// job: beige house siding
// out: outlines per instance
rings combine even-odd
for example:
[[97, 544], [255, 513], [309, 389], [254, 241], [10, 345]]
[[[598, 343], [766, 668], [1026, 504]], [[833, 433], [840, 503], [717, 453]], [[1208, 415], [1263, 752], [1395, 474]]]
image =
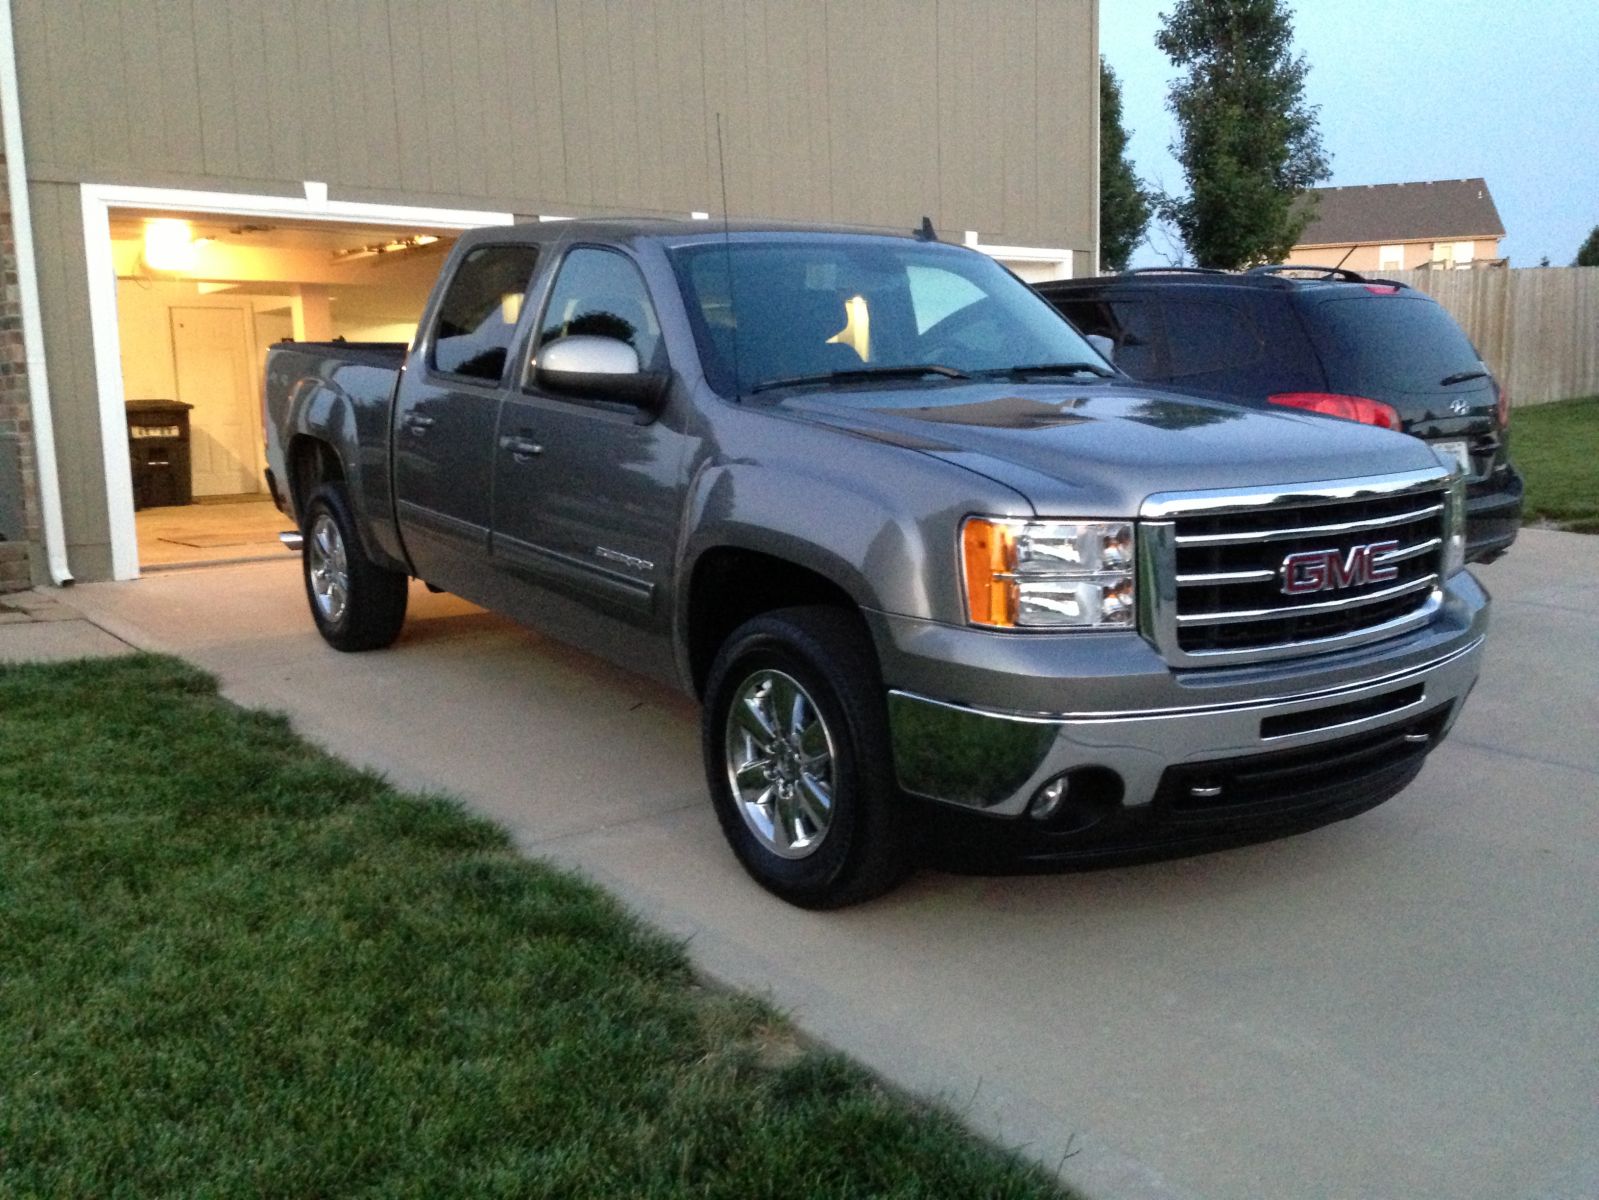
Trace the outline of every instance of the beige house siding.
[[1085, 267], [1093, 261], [1097, 203], [1098, 33], [1094, 0], [291, 0], [11, 0], [69, 561], [79, 579], [110, 575], [110, 540], [78, 183], [100, 183], [299, 197], [306, 180], [324, 182], [337, 200], [523, 214], [720, 212], [716, 114], [721, 112], [728, 205], [732, 214], [911, 228], [926, 213], [949, 241], [976, 229], [985, 244], [1070, 248]]
[[942, 230], [978, 229], [986, 242], [1092, 249], [1097, 35], [1094, 0], [763, 0], [551, 0], [432, 3], [419, 0], [13, 0], [30, 176], [48, 182], [117, 182], [296, 194], [303, 179], [325, 181], [339, 198], [535, 213], [646, 212], [679, 214], [720, 208], [715, 116], [722, 113], [729, 202], [735, 215], [834, 219], [899, 228], [930, 214]]
[[1352, 245], [1348, 243], [1332, 246], [1297, 246], [1283, 260], [1290, 264], [1338, 265], [1362, 273], [1381, 271], [1381, 251], [1384, 246], [1403, 246], [1403, 270], [1425, 267], [1431, 262], [1434, 244], [1442, 242], [1470, 241], [1473, 245], [1473, 261], [1499, 258], [1498, 238], [1474, 238], [1467, 237]]

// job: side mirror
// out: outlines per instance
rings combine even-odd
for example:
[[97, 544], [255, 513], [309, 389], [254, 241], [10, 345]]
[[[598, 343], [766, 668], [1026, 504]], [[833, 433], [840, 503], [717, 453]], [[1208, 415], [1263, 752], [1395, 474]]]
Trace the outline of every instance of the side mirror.
[[1101, 334], [1086, 334], [1086, 339], [1093, 348], [1109, 363], [1114, 364], [1115, 356], [1115, 342], [1110, 338]]
[[643, 371], [636, 351], [628, 343], [614, 338], [591, 335], [572, 335], [549, 342], [538, 351], [533, 380], [543, 390], [562, 395], [635, 405], [647, 419], [658, 415], [666, 394], [666, 375]]

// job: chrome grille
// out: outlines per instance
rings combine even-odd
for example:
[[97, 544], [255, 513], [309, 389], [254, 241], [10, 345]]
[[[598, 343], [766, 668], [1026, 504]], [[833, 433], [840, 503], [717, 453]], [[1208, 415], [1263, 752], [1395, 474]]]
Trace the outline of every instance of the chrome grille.
[[[1228, 494], [1205, 493], [1151, 497], [1140, 533], [1145, 559], [1145, 629], [1170, 662], [1211, 665], [1321, 652], [1391, 636], [1424, 624], [1440, 604], [1447, 522], [1447, 474], [1431, 472], [1376, 480]], [[1288, 556], [1324, 557], [1332, 572], [1347, 572], [1360, 561], [1360, 547], [1390, 542], [1398, 545], [1370, 556], [1373, 578], [1346, 576], [1327, 588], [1293, 595], [1284, 592]]]

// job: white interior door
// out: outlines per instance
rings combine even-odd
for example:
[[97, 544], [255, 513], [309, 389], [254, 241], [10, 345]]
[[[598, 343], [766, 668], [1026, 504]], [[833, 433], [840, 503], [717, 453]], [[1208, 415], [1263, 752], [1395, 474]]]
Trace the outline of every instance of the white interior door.
[[196, 497], [256, 493], [261, 490], [259, 428], [245, 310], [216, 307], [174, 307], [170, 310], [178, 399], [194, 406], [190, 414], [193, 490]]

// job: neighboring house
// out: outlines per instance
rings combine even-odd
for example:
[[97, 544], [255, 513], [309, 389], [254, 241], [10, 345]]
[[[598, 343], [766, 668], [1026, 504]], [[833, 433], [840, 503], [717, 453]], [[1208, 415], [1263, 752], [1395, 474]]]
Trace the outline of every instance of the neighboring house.
[[1505, 231], [1486, 183], [1482, 178], [1310, 189], [1316, 213], [1285, 261], [1290, 263], [1337, 265], [1363, 273], [1428, 268], [1454, 269], [1504, 265], [1497, 246]]
[[[282, 337], [407, 340], [446, 247], [465, 227], [587, 215], [720, 216], [724, 194], [732, 216], [839, 222], [908, 232], [929, 215], [944, 240], [976, 245], [1033, 279], [1096, 271], [1099, 11], [1095, 0], [942, 0], [938, 5], [699, 0], [492, 0], [417, 5], [413, 0], [93, 0], [0, 0], [0, 113], [5, 119], [0, 215], [0, 565], [12, 571], [21, 545], [34, 581], [137, 576], [152, 518], [217, 513], [181, 504], [191, 491], [143, 488], [137, 517], [126, 399], [178, 400], [191, 406], [184, 474], [195, 499], [263, 508], [259, 389], [265, 348]], [[140, 428], [138, 471], [178, 470], [171, 456], [150, 453], [182, 427], [168, 420]], [[194, 527], [178, 544], [213, 547], [223, 535]]]

